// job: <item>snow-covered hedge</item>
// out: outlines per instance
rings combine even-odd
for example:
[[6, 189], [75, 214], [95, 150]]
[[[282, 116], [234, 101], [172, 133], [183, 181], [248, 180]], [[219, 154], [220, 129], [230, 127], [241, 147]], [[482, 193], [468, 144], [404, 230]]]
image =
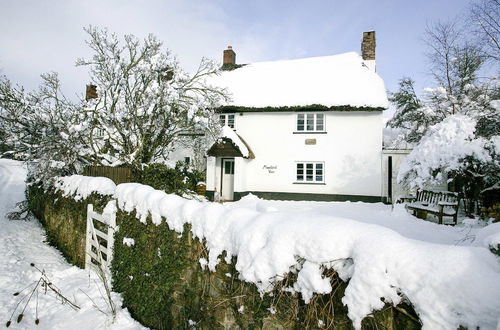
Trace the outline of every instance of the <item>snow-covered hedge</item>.
[[71, 176], [56, 178], [55, 185], [56, 191], [62, 191], [64, 197], [70, 196], [77, 200], [85, 199], [93, 193], [104, 195], [113, 195], [116, 188], [115, 183], [111, 179], [103, 177], [93, 177], [78, 175], [73, 175]]
[[[296, 280], [285, 289], [289, 292], [300, 292], [304, 301], [308, 302], [314, 294], [325, 294], [331, 292], [330, 279], [323, 276], [325, 268], [335, 270], [341, 279], [348, 282], [342, 302], [350, 309], [348, 315], [356, 328], [360, 328], [362, 320], [374, 310], [380, 309], [387, 303], [396, 305], [406, 299], [412, 303], [425, 329], [456, 329], [460, 325], [470, 328], [479, 326], [483, 329], [495, 328], [500, 314], [500, 262], [486, 247], [472, 247], [441, 245], [408, 239], [390, 229], [335, 216], [313, 216], [294, 212], [262, 211], [233, 207], [222, 204], [189, 200], [162, 192], [145, 185], [134, 183], [125, 183], [117, 186], [113, 194], [121, 211], [134, 212], [140, 222], [146, 224], [148, 216], [156, 226], [167, 224], [169, 229], [182, 233], [186, 224], [190, 225], [192, 234], [206, 245], [208, 252], [207, 262], [199, 262], [213, 272], [221, 264], [221, 257], [226, 250], [225, 262], [230, 264], [232, 256], [236, 257], [235, 267], [241, 280], [255, 284], [261, 293], [269, 292], [280, 279], [294, 269], [297, 273]], [[77, 186], [89, 185], [84, 181], [66, 179], [66, 184], [59, 187], [67, 194], [79, 191]], [[481, 239], [490, 244], [496, 232]], [[250, 195], [247, 199], [257, 198]]]

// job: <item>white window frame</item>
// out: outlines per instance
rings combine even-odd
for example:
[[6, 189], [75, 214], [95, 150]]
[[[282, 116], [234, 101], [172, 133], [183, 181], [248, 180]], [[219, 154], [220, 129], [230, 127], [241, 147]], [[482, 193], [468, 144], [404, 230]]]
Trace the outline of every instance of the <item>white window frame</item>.
[[95, 128], [94, 135], [96, 137], [97, 137], [101, 138], [105, 136], [106, 132], [106, 130], [102, 128]]
[[[326, 117], [324, 113], [315, 113], [305, 112], [303, 113], [298, 113], [296, 119], [295, 133], [296, 132], [302, 133], [313, 132], [326, 132], [326, 127], [325, 122]], [[322, 128], [318, 130], [318, 117], [322, 117]], [[311, 120], [312, 118], [312, 129], [308, 129], [308, 121]], [[302, 120], [302, 129], [299, 129], [299, 121]]]
[[[225, 126], [226, 125], [234, 129], [235, 118], [235, 114], [220, 114], [219, 117], [219, 124], [220, 122], [221, 126]], [[230, 119], [232, 119], [232, 124], [230, 123]]]
[[[295, 164], [295, 183], [308, 184], [320, 184], [318, 183], [325, 184], [325, 162], [321, 161], [296, 161]], [[307, 180], [308, 176], [309, 176], [307, 172], [309, 170], [307, 165], [312, 165], [312, 180]], [[321, 176], [320, 180], [317, 179]], [[299, 178], [302, 177], [302, 179]]]

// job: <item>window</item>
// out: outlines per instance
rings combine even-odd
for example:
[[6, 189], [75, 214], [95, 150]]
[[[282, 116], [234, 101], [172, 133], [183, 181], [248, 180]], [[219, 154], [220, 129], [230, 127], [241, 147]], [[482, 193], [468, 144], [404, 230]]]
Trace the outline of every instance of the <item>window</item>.
[[184, 163], [187, 165], [191, 164], [190, 163], [190, 159], [191, 161], [190, 157], [184, 157]]
[[312, 113], [297, 114], [297, 132], [322, 132], [325, 130], [324, 119], [324, 114], [320, 113], [316, 114]]
[[235, 115], [233, 114], [221, 114], [220, 116], [219, 114], [219, 119], [221, 126], [225, 126], [226, 125], [232, 128], [234, 128], [234, 123]]
[[224, 174], [234, 174], [234, 161], [225, 161], [224, 164]]
[[296, 165], [296, 182], [301, 183], [324, 183], [324, 162], [297, 162]]
[[103, 128], [95, 128], [95, 136], [98, 137], [104, 137], [106, 132]]

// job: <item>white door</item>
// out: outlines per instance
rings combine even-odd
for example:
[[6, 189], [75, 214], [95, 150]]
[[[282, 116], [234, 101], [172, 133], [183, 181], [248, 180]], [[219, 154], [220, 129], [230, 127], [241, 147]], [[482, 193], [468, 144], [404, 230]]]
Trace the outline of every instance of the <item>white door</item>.
[[222, 181], [221, 190], [222, 200], [234, 200], [234, 159], [222, 159]]

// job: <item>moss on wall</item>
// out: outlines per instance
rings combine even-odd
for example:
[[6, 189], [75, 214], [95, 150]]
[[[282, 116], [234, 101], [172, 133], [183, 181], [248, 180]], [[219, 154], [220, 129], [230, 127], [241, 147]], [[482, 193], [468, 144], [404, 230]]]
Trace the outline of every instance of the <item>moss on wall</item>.
[[109, 197], [93, 194], [87, 198], [84, 202], [78, 202], [70, 198], [65, 198], [59, 193], [44, 193], [41, 188], [30, 186], [27, 190], [28, 207], [41, 222], [45, 229], [48, 243], [56, 247], [62, 254], [68, 262], [81, 268], [84, 268], [85, 262], [86, 209], [88, 204], [93, 204], [96, 211], [101, 211], [109, 200]]
[[[114, 290], [122, 294], [124, 306], [128, 308], [132, 316], [144, 325], [156, 329], [189, 329], [195, 321], [197, 329], [294, 329], [311, 328], [352, 329], [352, 324], [347, 315], [347, 310], [341, 301], [347, 284], [338, 278], [334, 271], [326, 269], [324, 275], [330, 277], [333, 290], [329, 295], [315, 295], [309, 304], [305, 304], [299, 294], [282, 290], [295, 281], [296, 275], [291, 273], [280, 279], [272, 292], [261, 297], [255, 285], [238, 280], [238, 273], [235, 268], [235, 257], [230, 264], [221, 261], [215, 272], [201, 269], [199, 258], [209, 259], [204, 242], [191, 238], [190, 227], [186, 225], [182, 235], [170, 230], [164, 221], [156, 227], [149, 218], [146, 225], [135, 218], [135, 211], [130, 214], [118, 210], [117, 221], [119, 228], [115, 235], [115, 252], [111, 271]], [[108, 199], [94, 194], [84, 201], [76, 202], [56, 194], [44, 195], [35, 190], [28, 193], [31, 208], [41, 219], [50, 241], [57, 246], [70, 262], [81, 267], [84, 263], [86, 205], [93, 202], [96, 210], [101, 211]], [[420, 323], [411, 306], [403, 304], [397, 307], [389, 305], [366, 318], [362, 325], [364, 329], [420, 329]], [[132, 246], [123, 245], [123, 238], [133, 238], [136, 243]]]
[[[120, 230], [116, 233], [115, 254], [112, 264], [113, 289], [122, 293], [125, 305], [134, 317], [146, 326], [157, 329], [188, 328], [190, 320], [196, 322], [196, 327], [202, 329], [226, 328], [257, 329], [321, 328], [340, 329], [352, 329], [352, 322], [347, 316], [347, 309], [341, 302], [347, 283], [341, 281], [333, 270], [326, 270], [324, 275], [330, 277], [333, 290], [329, 295], [316, 295], [309, 304], [304, 304], [300, 295], [282, 290], [295, 280], [295, 274], [290, 273], [282, 279], [271, 293], [261, 297], [255, 285], [238, 280], [238, 273], [234, 266], [236, 262], [234, 256], [230, 264], [220, 262], [215, 273], [202, 269], [199, 262], [200, 258], [208, 259], [208, 253], [203, 243], [196, 239], [192, 239], [189, 226], [185, 226], [183, 234], [179, 234], [169, 229], [165, 222], [158, 226], [152, 224], [149, 218], [146, 225], [137, 220], [134, 213], [128, 214], [120, 211], [117, 216]], [[363, 321], [363, 329], [416, 329], [421, 328], [415, 313], [409, 305], [401, 305], [396, 309], [388, 304], [384, 309], [375, 312]], [[123, 245], [123, 238], [132, 238], [136, 243], [132, 246]]]

